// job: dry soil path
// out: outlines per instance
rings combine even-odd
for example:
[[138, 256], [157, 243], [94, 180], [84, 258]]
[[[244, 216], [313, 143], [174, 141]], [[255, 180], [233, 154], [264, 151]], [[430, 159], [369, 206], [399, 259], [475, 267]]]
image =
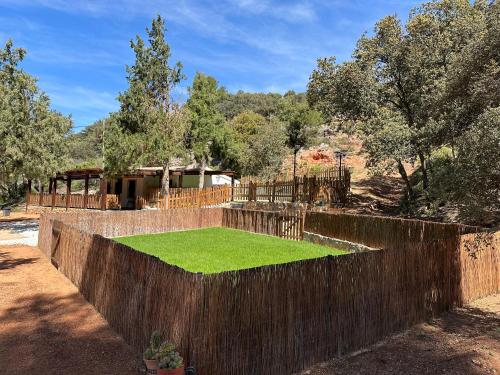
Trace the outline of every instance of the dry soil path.
[[0, 374], [18, 375], [33, 374], [55, 375], [72, 374], [118, 374], [123, 375], [136, 374], [137, 361], [132, 350], [108, 325], [92, 306], [86, 302], [69, 280], [56, 270], [37, 248], [24, 246], [0, 246]]

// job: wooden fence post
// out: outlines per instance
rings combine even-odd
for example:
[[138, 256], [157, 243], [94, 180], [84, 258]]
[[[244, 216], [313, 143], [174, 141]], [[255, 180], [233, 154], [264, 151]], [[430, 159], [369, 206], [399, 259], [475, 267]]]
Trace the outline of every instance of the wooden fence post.
[[51, 209], [54, 209], [56, 197], [57, 189], [57, 178], [56, 176], [53, 180], [52, 191], [52, 196]]
[[276, 191], [276, 179], [273, 180], [272, 191], [272, 203], [276, 202], [275, 201]]
[[69, 175], [67, 178], [66, 201], [66, 211], [67, 211], [70, 205], [71, 193], [71, 178]]
[[39, 196], [39, 200], [38, 205], [41, 206], [43, 205], [43, 200], [44, 190], [44, 186], [42, 185], [39, 194], [40, 192]]
[[106, 210], [107, 204], [107, 182], [106, 178], [102, 175], [101, 177], [100, 175], [100, 191], [101, 199], [100, 206], [101, 210]]
[[86, 209], [88, 208], [88, 199], [89, 181], [89, 177], [88, 173], [85, 177], [85, 181], [84, 194], [83, 208]]
[[31, 179], [28, 179], [27, 184], [26, 201], [26, 209], [24, 210], [28, 211], [28, 207], [30, 202], [31, 188]]

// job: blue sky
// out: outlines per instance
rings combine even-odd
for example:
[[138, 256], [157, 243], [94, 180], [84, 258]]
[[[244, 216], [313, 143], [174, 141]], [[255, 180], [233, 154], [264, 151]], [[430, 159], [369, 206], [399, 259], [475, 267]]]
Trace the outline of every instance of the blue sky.
[[417, 1], [377, 0], [370, 1], [344, 0], [277, 1], [273, 0], [180, 0], [168, 1], [146, 0], [0, 0], [0, 44], [12, 37], [17, 46], [26, 48], [29, 52], [22, 68], [39, 78], [40, 87], [50, 95], [54, 108], [73, 117], [76, 131], [117, 109], [116, 95], [126, 88], [125, 65], [134, 63], [129, 41], [137, 34], [143, 35], [155, 14], [160, 14], [167, 20], [167, 39], [171, 46], [174, 61], [181, 60], [188, 78], [174, 95], [177, 100], [185, 100], [186, 90], [197, 70], [213, 76], [232, 93], [238, 90], [283, 93], [290, 89], [303, 92], [317, 58], [334, 55], [341, 61], [349, 58], [357, 40], [364, 31], [372, 31], [374, 23], [384, 15], [397, 14], [404, 19]]

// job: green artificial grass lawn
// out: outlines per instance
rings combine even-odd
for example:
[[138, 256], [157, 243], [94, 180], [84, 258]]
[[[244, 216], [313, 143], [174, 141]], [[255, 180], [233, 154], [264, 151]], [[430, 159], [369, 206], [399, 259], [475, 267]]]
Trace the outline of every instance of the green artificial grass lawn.
[[190, 272], [199, 272], [207, 274], [250, 268], [266, 265], [287, 263], [299, 260], [323, 257], [329, 255], [339, 255], [347, 252], [309, 242], [288, 240], [276, 237], [252, 233], [244, 231], [225, 228], [207, 228], [202, 229], [114, 238], [114, 240], [147, 254], [155, 256], [167, 263], [178, 266]]

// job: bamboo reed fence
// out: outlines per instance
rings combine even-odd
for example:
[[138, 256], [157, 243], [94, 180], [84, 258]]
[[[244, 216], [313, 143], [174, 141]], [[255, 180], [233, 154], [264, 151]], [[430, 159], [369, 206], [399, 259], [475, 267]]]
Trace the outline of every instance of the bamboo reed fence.
[[223, 210], [222, 225], [224, 227], [243, 230], [258, 233], [271, 235], [287, 239], [296, 240], [303, 240], [304, 212], [295, 210], [293, 211], [269, 211], [233, 209], [227, 208]]
[[[234, 213], [234, 209], [211, 209], [187, 209], [139, 212], [97, 212], [93, 215], [49, 214], [41, 217], [40, 246], [56, 265], [79, 289], [125, 340], [140, 352], [146, 346], [150, 333], [156, 329], [176, 342], [188, 365], [194, 365], [200, 374], [289, 374], [321, 361], [356, 350], [476, 297], [500, 292], [499, 253], [499, 234], [485, 234], [470, 227], [390, 218], [306, 212], [304, 230], [362, 243], [382, 250], [315, 259], [210, 275], [193, 274], [131, 249], [102, 236], [176, 230], [182, 227], [225, 226], [270, 233], [277, 217], [269, 213]], [[480, 237], [489, 237], [486, 244]]]
[[132, 211], [95, 211], [61, 212], [42, 213], [40, 217], [40, 227], [38, 239], [38, 246], [46, 255], [50, 255], [50, 247], [52, 232], [52, 223], [57, 220], [61, 221], [86, 233], [96, 234], [106, 237], [112, 237], [127, 236], [150, 233], [157, 233], [211, 227], [220, 227], [222, 220], [222, 208], [189, 208], [188, 209], [170, 210]]

